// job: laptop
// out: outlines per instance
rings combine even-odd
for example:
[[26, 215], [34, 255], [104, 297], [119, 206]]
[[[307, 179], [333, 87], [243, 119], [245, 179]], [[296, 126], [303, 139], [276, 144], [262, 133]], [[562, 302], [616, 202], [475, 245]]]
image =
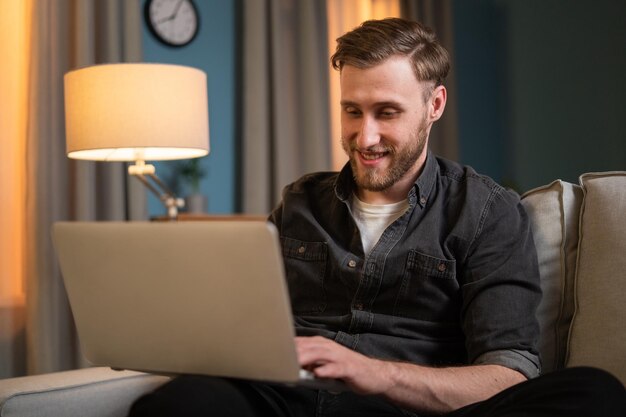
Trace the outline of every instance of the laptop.
[[316, 379], [312, 373], [302, 370], [298, 364], [294, 340], [295, 335], [278, 234], [274, 224], [261, 220], [213, 220], [188, 222], [61, 222], [53, 224], [53, 240], [84, 355], [93, 365], [170, 375], [197, 374], [247, 379], [306, 386], [334, 391], [348, 389], [341, 381]]

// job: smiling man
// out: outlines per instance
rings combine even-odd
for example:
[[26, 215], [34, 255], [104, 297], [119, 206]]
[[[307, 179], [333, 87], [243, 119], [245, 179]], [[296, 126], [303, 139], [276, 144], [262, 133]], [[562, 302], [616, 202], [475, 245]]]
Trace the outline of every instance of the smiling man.
[[[368, 22], [340, 38], [332, 63], [341, 73], [342, 145], [351, 160], [340, 174], [313, 174], [288, 187], [281, 205], [272, 215], [284, 241], [320, 244], [320, 256], [326, 265], [323, 276], [311, 276], [311, 265], [286, 257], [291, 292], [301, 334], [326, 336], [298, 339], [300, 361], [321, 377], [344, 379], [357, 393], [381, 395], [395, 405], [423, 412], [448, 412], [484, 399], [539, 373], [539, 361], [535, 345], [539, 329], [533, 315], [540, 296], [536, 257], [527, 219], [519, 203], [519, 198], [473, 170], [439, 158], [428, 152], [428, 139], [433, 123], [443, 116], [447, 95], [443, 82], [449, 69], [448, 54], [438, 43], [433, 33], [419, 24], [398, 19]], [[299, 300], [311, 296], [316, 285], [321, 296], [316, 312], [298, 310]]]
[[296, 345], [300, 364], [318, 377], [341, 379], [351, 390], [339, 393], [216, 378], [180, 378], [137, 403], [133, 415], [362, 416], [417, 416], [447, 413], [451, 416], [623, 416], [623, 387], [616, 379], [599, 370], [575, 369], [541, 376], [537, 345], [540, 330], [534, 314], [541, 296], [536, 254], [527, 217], [517, 196], [472, 169], [438, 157], [428, 151], [429, 131], [444, 112], [447, 96], [444, 81], [450, 67], [447, 53], [430, 30], [415, 22], [399, 19], [368, 21], [340, 38], [331, 63], [341, 72], [342, 144], [350, 160], [339, 173], [311, 173], [285, 188], [282, 201], [269, 217], [279, 230], [297, 334]]

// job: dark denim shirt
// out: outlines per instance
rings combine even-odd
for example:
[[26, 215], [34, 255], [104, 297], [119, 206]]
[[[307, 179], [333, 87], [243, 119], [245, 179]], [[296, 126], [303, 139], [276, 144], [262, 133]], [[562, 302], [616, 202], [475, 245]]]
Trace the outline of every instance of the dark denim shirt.
[[517, 194], [508, 191], [470, 168], [436, 157], [429, 152], [424, 168], [408, 195], [409, 209], [386, 229], [367, 257], [364, 253], [360, 233], [349, 209], [355, 183], [348, 163], [340, 173], [318, 173], [307, 175], [285, 188], [282, 202], [269, 217], [280, 232], [289, 290], [298, 335], [322, 335], [368, 356], [432, 366], [451, 366], [473, 364], [498, 364], [520, 371], [529, 378], [538, 375], [540, 367], [537, 349], [539, 328], [534, 314], [541, 296], [536, 253], [528, 219]]

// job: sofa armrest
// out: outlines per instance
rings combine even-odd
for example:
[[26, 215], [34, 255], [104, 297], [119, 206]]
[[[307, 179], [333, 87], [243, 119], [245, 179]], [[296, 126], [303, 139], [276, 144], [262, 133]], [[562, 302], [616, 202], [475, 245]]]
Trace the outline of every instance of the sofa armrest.
[[19, 416], [24, 417], [38, 416], [63, 417], [121, 417], [126, 416], [133, 401], [143, 394], [151, 391], [170, 379], [168, 377], [129, 371], [114, 371], [109, 368], [99, 367], [0, 380], [0, 416], [7, 417]]

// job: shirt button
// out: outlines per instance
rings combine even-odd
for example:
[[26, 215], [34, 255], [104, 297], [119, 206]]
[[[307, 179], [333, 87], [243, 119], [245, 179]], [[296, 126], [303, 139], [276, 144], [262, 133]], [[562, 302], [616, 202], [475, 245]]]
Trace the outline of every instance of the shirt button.
[[446, 269], [446, 265], [442, 263], [440, 263], [437, 268], [439, 270], [437, 271], [444, 272]]
[[306, 249], [305, 246], [300, 246], [298, 249], [298, 253], [301, 254], [303, 254], [304, 253]]
[[426, 204], [427, 200], [425, 197], [421, 197], [420, 199], [420, 203], [423, 205]]
[[351, 260], [348, 262], [348, 266], [351, 268], [355, 268], [356, 266], [356, 262], [355, 260]]

